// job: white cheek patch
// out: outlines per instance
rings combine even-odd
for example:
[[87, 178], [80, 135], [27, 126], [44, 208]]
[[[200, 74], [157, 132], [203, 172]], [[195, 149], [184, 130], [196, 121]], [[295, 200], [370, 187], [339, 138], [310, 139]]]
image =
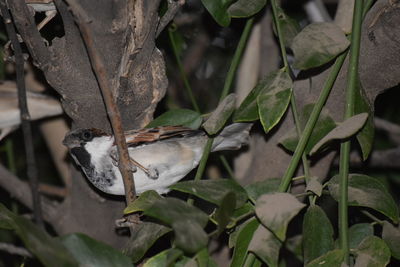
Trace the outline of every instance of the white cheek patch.
[[85, 144], [85, 148], [87, 152], [91, 155], [91, 160], [92, 164], [96, 167], [101, 167], [99, 166], [95, 166], [99, 164], [95, 164], [97, 163], [101, 163], [104, 159], [105, 156], [109, 156], [110, 154], [111, 149], [113, 145], [114, 141], [113, 137], [109, 136], [103, 136], [101, 137], [94, 137], [92, 141]]

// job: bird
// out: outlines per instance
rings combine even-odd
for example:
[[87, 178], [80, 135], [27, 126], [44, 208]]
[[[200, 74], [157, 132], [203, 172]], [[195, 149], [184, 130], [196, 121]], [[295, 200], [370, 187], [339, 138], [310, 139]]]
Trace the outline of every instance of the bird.
[[[169, 186], [174, 184], [183, 178], [198, 165], [209, 137], [203, 130], [198, 130], [180, 126], [160, 126], [160, 127], [131, 130], [124, 132], [133, 171], [135, 187], [137, 195], [149, 190], [154, 190], [161, 194], [165, 194], [170, 191]], [[67, 133], [63, 141], [77, 165], [81, 168], [90, 182], [98, 189], [108, 194], [125, 195], [123, 180], [118, 168], [118, 161], [117, 148], [114, 137], [97, 128], [80, 128]], [[211, 151], [234, 150], [239, 149], [249, 141], [249, 133], [252, 123], [233, 123], [225, 128], [214, 138]]]

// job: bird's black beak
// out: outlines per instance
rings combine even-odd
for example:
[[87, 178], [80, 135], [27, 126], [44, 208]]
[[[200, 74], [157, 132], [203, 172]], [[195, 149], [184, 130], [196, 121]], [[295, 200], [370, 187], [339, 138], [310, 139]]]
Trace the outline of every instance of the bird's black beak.
[[81, 145], [81, 144], [78, 138], [77, 138], [72, 134], [67, 134], [62, 142], [63, 145], [69, 147], [67, 148], [71, 149], [75, 147], [80, 147]]

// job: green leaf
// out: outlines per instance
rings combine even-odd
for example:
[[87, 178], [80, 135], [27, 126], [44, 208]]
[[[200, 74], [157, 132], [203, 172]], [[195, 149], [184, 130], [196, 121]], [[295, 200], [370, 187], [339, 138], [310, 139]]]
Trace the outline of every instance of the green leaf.
[[358, 90], [356, 90], [354, 110], [355, 114], [364, 113], [369, 113], [368, 119], [362, 129], [357, 133], [356, 137], [361, 148], [363, 160], [366, 160], [370, 154], [373, 146], [374, 134], [374, 124], [373, 119], [374, 115], [373, 110], [373, 106], [369, 103], [359, 80], [358, 81]]
[[[398, 223], [399, 221], [399, 212], [396, 203], [383, 184], [378, 179], [368, 176], [360, 174], [350, 174], [348, 182], [348, 204], [351, 206], [360, 206], [374, 209], [389, 217], [393, 222]], [[329, 182], [329, 190], [332, 197], [338, 202], [339, 196], [339, 176], [335, 175]]]
[[259, 113], [257, 103], [257, 98], [260, 93], [266, 91], [275, 91], [281, 88], [287, 89], [292, 87], [292, 81], [287, 79], [288, 74], [281, 69], [276, 71], [272, 72], [260, 81], [252, 90], [243, 101], [237, 110], [235, 111], [233, 119], [236, 122], [240, 122], [253, 121], [259, 119]]
[[207, 224], [208, 220], [208, 216], [204, 212], [197, 208], [179, 199], [175, 198], [164, 198], [154, 202], [154, 203], [151, 207], [144, 211], [145, 215], [158, 219], [163, 222], [167, 224], [172, 226], [174, 222], [179, 221], [193, 220], [198, 223], [203, 227]]
[[193, 254], [197, 252], [206, 247], [208, 241], [208, 237], [200, 224], [193, 220], [184, 220], [178, 219], [173, 222], [172, 227], [174, 229], [175, 237], [175, 245], [182, 250], [187, 253]]
[[367, 223], [358, 223], [360, 224], [355, 224], [350, 227], [349, 230], [349, 248], [352, 249], [356, 249], [359, 245], [363, 239], [369, 236], [372, 236], [374, 232], [373, 227], [371, 224]]
[[175, 109], [166, 112], [161, 115], [149, 123], [145, 128], [151, 128], [161, 126], [183, 126], [188, 127], [194, 129], [198, 129], [200, 126], [202, 121], [201, 114], [192, 110], [186, 109]]
[[[330, 116], [328, 111], [326, 109], [322, 109], [322, 110], [314, 128], [305, 148], [305, 153], [309, 154], [310, 151], [315, 145], [319, 141], [333, 129], [336, 127], [336, 123], [334, 121]], [[298, 143], [298, 137], [297, 132], [295, 126], [280, 138], [279, 143], [283, 145], [287, 150], [294, 152]], [[314, 104], [309, 104], [304, 106], [299, 115], [299, 122], [302, 130], [304, 130], [306, 124], [309, 118], [314, 107]]]
[[[121, 252], [110, 246], [93, 239], [83, 234], [79, 233], [75, 233], [64, 236], [60, 238], [65, 247], [70, 251], [74, 258], [78, 260], [79, 266], [114, 267], [120, 266], [122, 267], [129, 266], [133, 266], [129, 258], [121, 253]], [[59, 266], [58, 264], [53, 266]]]
[[210, 256], [208, 252], [207, 248], [205, 248], [198, 252], [195, 256], [196, 259], [198, 264], [197, 266], [200, 267], [218, 267], [218, 266], [215, 262]]
[[278, 266], [279, 252], [282, 243], [278, 240], [274, 234], [262, 225], [259, 225], [257, 229], [254, 234], [249, 246], [248, 250], [252, 252], [256, 255], [266, 264], [271, 267]]
[[329, 219], [323, 210], [319, 206], [315, 205], [311, 205], [307, 210], [304, 216], [303, 223], [303, 240], [304, 262], [307, 263], [323, 255], [334, 248], [334, 242], [333, 235], [334, 233], [332, 225]]
[[267, 88], [266, 86], [263, 91], [259, 94], [257, 98], [257, 102], [260, 120], [266, 133], [270, 131], [280, 120], [286, 111], [289, 104], [292, 92], [293, 83], [290, 77], [287, 72], [282, 69], [276, 73], [276, 75]]
[[259, 112], [260, 120], [265, 132], [267, 133], [275, 126], [276, 126], [283, 116], [286, 111], [289, 104], [292, 92], [292, 88], [281, 91], [275, 93], [277, 94], [266, 93], [268, 94], [260, 94], [257, 99], [257, 103], [259, 107]]
[[143, 211], [152, 206], [155, 201], [160, 199], [162, 198], [156, 191], [150, 190], [142, 193], [135, 201], [130, 203], [124, 210], [124, 214], [135, 213], [133, 212]]
[[188, 193], [215, 204], [220, 205], [225, 195], [229, 192], [233, 192], [236, 197], [236, 208], [241, 207], [248, 199], [246, 191], [238, 184], [234, 180], [228, 179], [218, 179], [216, 180], [185, 181], [175, 184], [169, 187], [170, 189]]
[[235, 1], [229, 0], [202, 0], [202, 3], [217, 23], [222, 26], [225, 27], [229, 25], [231, 20], [230, 16], [228, 13], [228, 9], [230, 5], [230, 4]]
[[171, 229], [163, 225], [151, 222], [141, 222], [140, 224], [136, 225], [133, 229], [130, 240], [133, 240], [128, 243], [127, 247], [123, 252], [130, 257], [134, 263], [139, 261], [158, 239], [167, 233], [171, 231]]
[[51, 267], [56, 266], [78, 266], [78, 263], [59, 240], [50, 236], [44, 231], [27, 219], [23, 217], [14, 214], [1, 204], [0, 205], [0, 224], [7, 226], [15, 230], [16, 234], [20, 237], [27, 249], [38, 258], [43, 265]]
[[268, 179], [261, 181], [255, 182], [246, 186], [245, 189], [249, 197], [252, 201], [254, 203], [261, 195], [278, 191], [279, 186], [281, 182], [281, 178], [268, 178]]
[[[285, 47], [291, 47], [292, 42], [295, 37], [300, 32], [301, 28], [298, 22], [292, 18], [287, 15], [283, 10], [283, 9], [278, 6], [277, 9], [277, 18], [280, 22], [281, 29], [283, 40]], [[274, 24], [274, 30], [276, 33], [276, 27]]]
[[246, 258], [248, 247], [256, 230], [260, 224], [259, 223], [255, 218], [246, 223], [243, 227], [241, 227], [236, 238], [235, 246], [233, 254], [232, 261], [230, 266], [233, 267], [242, 267], [244, 264]]
[[395, 258], [399, 260], [400, 260], [400, 229], [393, 226], [393, 225], [386, 221], [384, 221], [383, 224], [383, 228], [382, 237], [390, 249], [391, 251], [391, 255]]
[[288, 251], [292, 252], [296, 257], [299, 261], [303, 262], [304, 260], [303, 255], [302, 238], [303, 240], [302, 235], [296, 235], [294, 236], [289, 238], [285, 240], [285, 245]]
[[288, 193], [268, 193], [270, 194], [265, 194], [259, 197], [256, 203], [256, 207], [255, 208], [257, 217], [260, 219], [261, 223], [274, 233], [281, 241], [284, 241], [285, 239], [287, 227], [290, 221], [305, 205], [297, 200], [294, 196]]
[[342, 250], [336, 249], [337, 250], [332, 250], [312, 261], [305, 265], [307, 267], [319, 267], [323, 266], [330, 267], [341, 267], [344, 259], [344, 253]]
[[170, 248], [172, 249], [165, 250], [154, 256], [148, 260], [144, 263], [143, 267], [154, 267], [165, 266], [169, 266], [176, 261], [179, 257], [183, 255], [183, 253], [180, 249]]
[[341, 29], [333, 23], [314, 23], [305, 27], [293, 40], [291, 47], [295, 58], [294, 67], [303, 70], [320, 66], [327, 63], [346, 50], [350, 43]]
[[317, 151], [324, 145], [329, 142], [336, 139], [344, 139], [348, 138], [352, 136], [359, 131], [363, 127], [366, 122], [368, 117], [368, 113], [362, 113], [355, 115], [347, 119], [332, 130], [324, 137], [311, 149], [310, 154], [314, 154]]
[[220, 205], [215, 214], [215, 218], [218, 224], [218, 234], [222, 233], [231, 220], [231, 218], [234, 212], [236, 203], [236, 197], [234, 193], [232, 192], [228, 192], [223, 198]]
[[384, 267], [389, 263], [391, 254], [390, 255], [390, 250], [386, 244], [383, 240], [375, 236], [369, 236], [362, 241], [356, 251], [357, 256], [354, 267]]
[[240, 18], [249, 17], [259, 12], [266, 4], [267, 0], [239, 0], [234, 3], [228, 8], [228, 12], [230, 16], [236, 18]]
[[318, 178], [319, 177], [312, 176], [314, 177], [310, 177], [309, 181], [307, 182], [306, 191], [308, 192], [312, 192], [319, 197], [322, 195], [323, 186], [322, 185]]
[[235, 108], [236, 96], [235, 94], [230, 94], [221, 101], [218, 106], [212, 113], [208, 119], [203, 123], [203, 127], [208, 134], [213, 135], [217, 133], [222, 129], [226, 122], [232, 114]]

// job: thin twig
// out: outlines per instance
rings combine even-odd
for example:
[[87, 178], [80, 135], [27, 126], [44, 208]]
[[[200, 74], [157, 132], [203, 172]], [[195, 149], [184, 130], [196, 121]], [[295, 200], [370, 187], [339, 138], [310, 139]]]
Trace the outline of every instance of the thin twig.
[[156, 33], [156, 37], [160, 36], [159, 35], [169, 23], [175, 16], [178, 11], [179, 11], [180, 7], [184, 5], [185, 4], [185, 0], [170, 0], [168, 4], [168, 8], [167, 10], [160, 20]]
[[33, 210], [35, 222], [41, 227], [44, 227], [42, 215], [42, 211], [40, 197], [38, 190], [38, 174], [34, 152], [31, 127], [30, 122], [30, 115], [28, 110], [26, 92], [24, 74], [24, 60], [21, 47], [11, 19], [11, 16], [6, 5], [5, 1], [1, 1], [0, 6], [7, 32], [13, 46], [15, 55], [16, 79], [18, 91], [18, 100], [20, 112], [25, 148], [27, 168], [27, 174], [32, 194], [33, 202]]
[[0, 250], [3, 251], [7, 252], [11, 254], [18, 255], [25, 257], [32, 257], [32, 255], [29, 251], [22, 247], [18, 247], [12, 244], [6, 243], [1, 242], [0, 245]]
[[76, 20], [86, 46], [93, 69], [95, 75], [97, 79], [104, 101], [114, 134], [115, 140], [117, 147], [119, 158], [119, 167], [123, 180], [124, 184], [126, 201], [128, 204], [134, 201], [136, 198], [135, 186], [133, 176], [130, 165], [130, 159], [124, 134], [120, 113], [114, 99], [109, 81], [103, 61], [100, 57], [95, 47], [92, 33], [88, 25], [91, 22], [85, 12], [76, 0], [66, 0]]

